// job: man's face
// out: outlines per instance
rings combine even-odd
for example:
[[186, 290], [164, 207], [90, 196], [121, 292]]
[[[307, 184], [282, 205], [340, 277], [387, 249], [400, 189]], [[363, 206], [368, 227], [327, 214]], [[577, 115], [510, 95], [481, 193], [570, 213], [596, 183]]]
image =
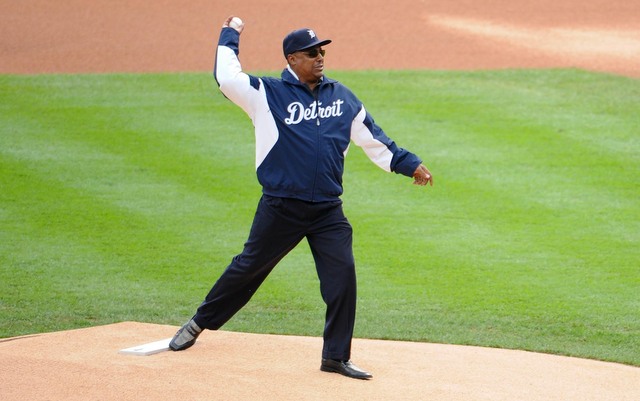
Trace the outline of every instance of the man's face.
[[293, 70], [299, 78], [301, 82], [308, 84], [315, 84], [323, 77], [324, 63], [324, 50], [320, 47], [315, 47], [313, 48], [296, 52], [290, 55], [289, 62]]

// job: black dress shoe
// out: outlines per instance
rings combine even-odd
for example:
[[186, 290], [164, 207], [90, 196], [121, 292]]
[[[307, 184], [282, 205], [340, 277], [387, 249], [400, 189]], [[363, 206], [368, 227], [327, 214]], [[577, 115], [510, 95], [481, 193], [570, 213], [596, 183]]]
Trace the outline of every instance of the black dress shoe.
[[197, 325], [193, 319], [182, 326], [177, 332], [171, 341], [170, 340], [169, 348], [174, 351], [179, 351], [184, 350], [194, 345], [198, 336], [202, 333], [202, 329]]
[[344, 361], [329, 359], [322, 359], [321, 371], [338, 373], [351, 378], [362, 379], [367, 380], [373, 377], [369, 372], [364, 371], [356, 366], [350, 361]]

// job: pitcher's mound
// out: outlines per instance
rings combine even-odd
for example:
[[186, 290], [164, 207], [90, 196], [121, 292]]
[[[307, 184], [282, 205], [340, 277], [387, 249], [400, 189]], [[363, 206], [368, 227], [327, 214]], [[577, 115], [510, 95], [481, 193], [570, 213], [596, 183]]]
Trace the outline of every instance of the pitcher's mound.
[[375, 377], [370, 381], [359, 381], [319, 370], [322, 338], [253, 334], [219, 331], [205, 331], [192, 348], [179, 352], [166, 351], [147, 356], [121, 354], [120, 350], [171, 337], [179, 327], [129, 322], [98, 327], [0, 340], [0, 376], [2, 380], [0, 395], [3, 400], [309, 400], [347, 399], [352, 400], [510, 400], [581, 400], [637, 401], [640, 397], [640, 368], [618, 364], [518, 351], [465, 346], [357, 339], [353, 343], [353, 359], [357, 365], [372, 372]]

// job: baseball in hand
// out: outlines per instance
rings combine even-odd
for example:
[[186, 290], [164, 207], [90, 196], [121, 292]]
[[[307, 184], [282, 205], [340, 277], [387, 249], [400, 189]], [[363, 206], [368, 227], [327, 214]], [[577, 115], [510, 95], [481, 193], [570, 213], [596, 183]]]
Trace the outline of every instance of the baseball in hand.
[[243, 22], [239, 17], [233, 17], [229, 23], [229, 27], [233, 28], [237, 30], [242, 26]]

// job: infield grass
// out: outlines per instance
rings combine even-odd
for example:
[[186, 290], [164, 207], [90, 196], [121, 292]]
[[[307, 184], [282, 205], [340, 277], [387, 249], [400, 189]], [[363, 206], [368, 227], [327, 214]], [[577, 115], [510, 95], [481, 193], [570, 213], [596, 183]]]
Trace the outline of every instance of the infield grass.
[[[513, 348], [608, 360], [640, 366], [640, 85], [639, 80], [574, 70], [486, 72], [378, 71], [328, 73], [351, 87], [386, 132], [400, 145], [422, 156], [436, 178], [434, 188], [414, 187], [408, 178], [382, 172], [353, 145], [347, 158], [343, 201], [354, 230], [360, 301], [355, 336]], [[190, 317], [210, 287], [245, 241], [260, 192], [254, 172], [253, 132], [249, 118], [219, 93], [210, 74], [160, 74], [152, 75], [82, 75], [0, 76], [0, 337], [129, 321], [179, 325]], [[312, 258], [305, 242], [284, 259], [246, 308], [224, 327], [228, 330], [322, 336], [324, 311]]]

